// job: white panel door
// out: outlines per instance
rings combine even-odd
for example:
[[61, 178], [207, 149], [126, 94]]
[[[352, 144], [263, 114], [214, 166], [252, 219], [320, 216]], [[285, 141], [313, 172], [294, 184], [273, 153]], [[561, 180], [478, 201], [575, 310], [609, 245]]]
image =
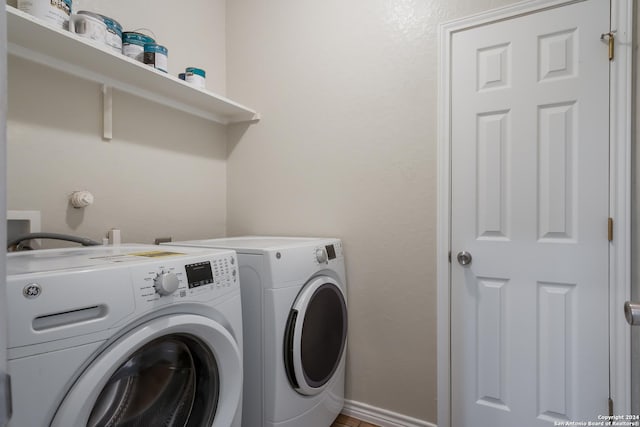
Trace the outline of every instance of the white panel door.
[[[556, 421], [597, 421], [597, 416], [608, 414], [609, 378], [608, 290], [609, 116], [609, 65], [607, 44], [599, 38], [609, 27], [609, 0], [588, 0], [454, 33], [452, 53], [452, 187], [451, 282], [452, 427], [547, 426]], [[472, 263], [463, 267], [456, 258], [459, 251], [470, 252]]]
[[6, 41], [6, 16], [5, 7], [0, 7], [0, 129], [0, 427], [5, 425], [8, 414], [7, 401], [8, 387], [5, 382], [7, 369], [6, 356], [6, 329], [7, 325], [6, 308], [6, 291], [5, 246], [3, 242], [6, 242], [6, 133], [7, 99], [7, 64]]

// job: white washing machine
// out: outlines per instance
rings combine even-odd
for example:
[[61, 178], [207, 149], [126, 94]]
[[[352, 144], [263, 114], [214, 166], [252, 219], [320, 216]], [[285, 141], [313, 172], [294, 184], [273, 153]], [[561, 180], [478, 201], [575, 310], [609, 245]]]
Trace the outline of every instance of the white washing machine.
[[236, 256], [233, 251], [189, 248], [169, 248], [139, 245], [125, 245], [117, 247], [96, 247], [76, 249], [46, 250], [12, 253], [7, 256], [8, 320], [8, 366], [12, 381], [14, 413], [9, 427], [96, 427], [161, 426], [236, 427], [241, 425], [242, 365], [242, 320]]
[[335, 239], [266, 237], [241, 237], [170, 243], [170, 245], [234, 249], [238, 256], [244, 320], [244, 368], [243, 427], [329, 427], [340, 412], [344, 401], [345, 355], [347, 332], [347, 304], [345, 266], [341, 241]]

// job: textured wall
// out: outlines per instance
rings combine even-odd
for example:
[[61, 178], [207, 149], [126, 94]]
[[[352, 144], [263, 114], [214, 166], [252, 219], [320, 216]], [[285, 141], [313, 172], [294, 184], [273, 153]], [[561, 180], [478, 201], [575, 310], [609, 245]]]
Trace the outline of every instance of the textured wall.
[[442, 22], [497, 7], [510, 1], [381, 0], [327, 1], [295, 0], [234, 0], [227, 3], [227, 89], [229, 96], [258, 110], [264, 117], [257, 126], [232, 128], [229, 132], [228, 185], [228, 235], [245, 233], [337, 236], [344, 239], [349, 288], [350, 327], [348, 361], [347, 398], [433, 422], [436, 418], [436, 205], [437, 25]]

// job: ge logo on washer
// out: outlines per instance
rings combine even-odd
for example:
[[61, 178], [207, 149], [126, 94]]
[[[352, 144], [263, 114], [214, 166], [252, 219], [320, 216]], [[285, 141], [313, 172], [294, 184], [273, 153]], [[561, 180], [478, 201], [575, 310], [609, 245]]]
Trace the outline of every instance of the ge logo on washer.
[[24, 297], [31, 299], [38, 297], [42, 292], [42, 289], [39, 284], [33, 283], [24, 287], [23, 292]]

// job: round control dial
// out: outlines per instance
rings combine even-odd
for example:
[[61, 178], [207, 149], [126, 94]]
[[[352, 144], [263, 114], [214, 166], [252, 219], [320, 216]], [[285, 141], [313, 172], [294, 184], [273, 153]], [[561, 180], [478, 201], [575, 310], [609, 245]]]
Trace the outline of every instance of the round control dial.
[[320, 249], [316, 249], [315, 256], [316, 254], [316, 259], [318, 263], [326, 263], [328, 262], [328, 258], [326, 250], [323, 248], [318, 248]]
[[171, 294], [177, 290], [179, 286], [179, 280], [175, 273], [167, 272], [162, 272], [157, 275], [154, 280], [154, 286], [158, 294], [165, 296]]

